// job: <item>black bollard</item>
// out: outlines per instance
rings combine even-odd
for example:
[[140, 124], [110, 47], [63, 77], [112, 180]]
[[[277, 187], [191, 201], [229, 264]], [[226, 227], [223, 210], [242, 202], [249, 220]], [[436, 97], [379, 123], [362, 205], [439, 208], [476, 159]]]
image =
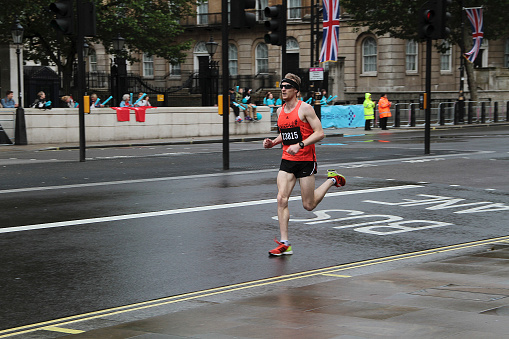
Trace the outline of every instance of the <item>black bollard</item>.
[[472, 124], [473, 116], [472, 118], [473, 114], [473, 102], [471, 101], [469, 102], [468, 103], [468, 124]]
[[398, 104], [396, 105], [395, 116], [394, 127], [400, 127], [400, 105]]
[[485, 102], [482, 102], [481, 105], [481, 123], [483, 123], [483, 125], [486, 121], [486, 107]]
[[498, 122], [498, 102], [494, 102], [494, 112], [493, 119], [495, 123]]
[[445, 104], [441, 104], [440, 106], [439, 115], [440, 113], [439, 119], [439, 123], [441, 126], [445, 125]]

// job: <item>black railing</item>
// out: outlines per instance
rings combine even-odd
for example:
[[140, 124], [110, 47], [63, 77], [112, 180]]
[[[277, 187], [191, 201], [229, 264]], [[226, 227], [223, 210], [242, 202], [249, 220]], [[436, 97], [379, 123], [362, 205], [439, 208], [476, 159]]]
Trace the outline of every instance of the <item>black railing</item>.
[[[201, 26], [217, 26], [222, 24], [222, 13], [210, 13], [198, 14], [195, 16], [191, 16], [180, 20], [180, 25], [187, 27], [194, 26], [192, 27]], [[288, 21], [292, 21], [305, 20], [309, 18], [311, 14], [311, 6], [302, 6], [300, 7], [292, 7], [288, 8]], [[256, 14], [256, 18], [258, 22], [262, 22], [268, 19], [264, 16], [264, 9], [259, 9], [257, 10], [248, 11]]]

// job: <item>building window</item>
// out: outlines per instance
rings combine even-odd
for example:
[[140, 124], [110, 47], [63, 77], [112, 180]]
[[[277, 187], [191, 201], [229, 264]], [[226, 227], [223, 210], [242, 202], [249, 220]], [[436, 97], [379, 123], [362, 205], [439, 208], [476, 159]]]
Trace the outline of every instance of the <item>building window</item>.
[[207, 25], [208, 23], [208, 1], [203, 3], [202, 3], [197, 6], [197, 24], [200, 25]]
[[170, 64], [170, 77], [180, 77], [181, 75], [181, 65], [180, 63], [178, 64]]
[[450, 72], [451, 70], [451, 51], [450, 44], [444, 40], [443, 44], [444, 48], [446, 48], [445, 52], [441, 53], [440, 58], [440, 70], [444, 72]]
[[154, 74], [154, 67], [153, 56], [149, 55], [146, 53], [144, 53], [143, 56], [143, 76], [148, 77], [152, 77]]
[[89, 72], [96, 72], [98, 71], [97, 58], [96, 52], [94, 49], [90, 49], [89, 51], [89, 55], [88, 59], [89, 63]]
[[418, 49], [418, 45], [416, 41], [411, 40], [406, 42], [406, 71], [409, 72], [417, 72]]
[[301, 0], [289, 0], [288, 3], [288, 19], [300, 19], [301, 17], [301, 6], [302, 8]]
[[509, 39], [506, 39], [505, 47], [505, 51], [504, 66], [509, 68]]
[[256, 59], [256, 70], [257, 74], [262, 73], [268, 73], [268, 48], [266, 44], [265, 43], [261, 43], [256, 46], [256, 53], [255, 51]]
[[228, 62], [229, 68], [229, 74], [233, 76], [239, 75], [238, 74], [238, 52], [237, 47], [233, 44], [229, 44], [228, 51], [228, 56], [229, 64]]
[[264, 21], [269, 19], [264, 15], [264, 10], [267, 6], [268, 8], [268, 0], [259, 0], [256, 2], [257, 16], [257, 20], [260, 21]]
[[297, 53], [299, 50], [299, 44], [297, 40], [295, 38], [289, 37], [286, 42], [286, 47], [287, 53]]
[[371, 37], [367, 37], [362, 43], [362, 73], [377, 72], [377, 45], [375, 39]]

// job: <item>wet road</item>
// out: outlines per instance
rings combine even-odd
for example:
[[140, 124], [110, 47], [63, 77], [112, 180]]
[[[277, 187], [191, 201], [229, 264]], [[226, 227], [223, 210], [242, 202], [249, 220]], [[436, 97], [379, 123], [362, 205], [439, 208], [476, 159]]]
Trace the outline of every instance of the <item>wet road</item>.
[[271, 239], [277, 235], [275, 178], [280, 158], [280, 149], [263, 150], [260, 142], [232, 144], [231, 171], [222, 172], [221, 144], [142, 147], [88, 150], [86, 163], [76, 162], [76, 150], [11, 153], [3, 151], [0, 155], [2, 178], [0, 193], [2, 211], [0, 218], [1, 273], [0, 324], [1, 329], [193, 291], [356, 261], [505, 235], [509, 234], [509, 183], [507, 179], [509, 128], [480, 128], [433, 132], [432, 155], [423, 156], [422, 132], [389, 133], [326, 138], [317, 148], [319, 164], [318, 182], [324, 181], [326, 168], [335, 168], [348, 178], [345, 189], [333, 189], [313, 213], [301, 208], [298, 186], [289, 207], [292, 214], [290, 230], [295, 255], [283, 258], [269, 258], [266, 251], [274, 247]]

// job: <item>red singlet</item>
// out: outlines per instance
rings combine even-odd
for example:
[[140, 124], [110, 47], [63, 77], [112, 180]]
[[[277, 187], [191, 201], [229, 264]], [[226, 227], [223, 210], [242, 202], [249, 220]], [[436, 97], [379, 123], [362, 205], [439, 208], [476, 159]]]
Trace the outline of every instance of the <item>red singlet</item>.
[[308, 122], [303, 122], [300, 118], [298, 114], [302, 101], [299, 100], [295, 108], [289, 113], [284, 112], [286, 104], [283, 104], [277, 123], [283, 140], [283, 152], [282, 159], [293, 161], [316, 161], [315, 146], [314, 144], [305, 146], [304, 148], [300, 149], [298, 153], [294, 155], [289, 154], [286, 151], [290, 145], [295, 144], [308, 138], [313, 133], [313, 129]]

